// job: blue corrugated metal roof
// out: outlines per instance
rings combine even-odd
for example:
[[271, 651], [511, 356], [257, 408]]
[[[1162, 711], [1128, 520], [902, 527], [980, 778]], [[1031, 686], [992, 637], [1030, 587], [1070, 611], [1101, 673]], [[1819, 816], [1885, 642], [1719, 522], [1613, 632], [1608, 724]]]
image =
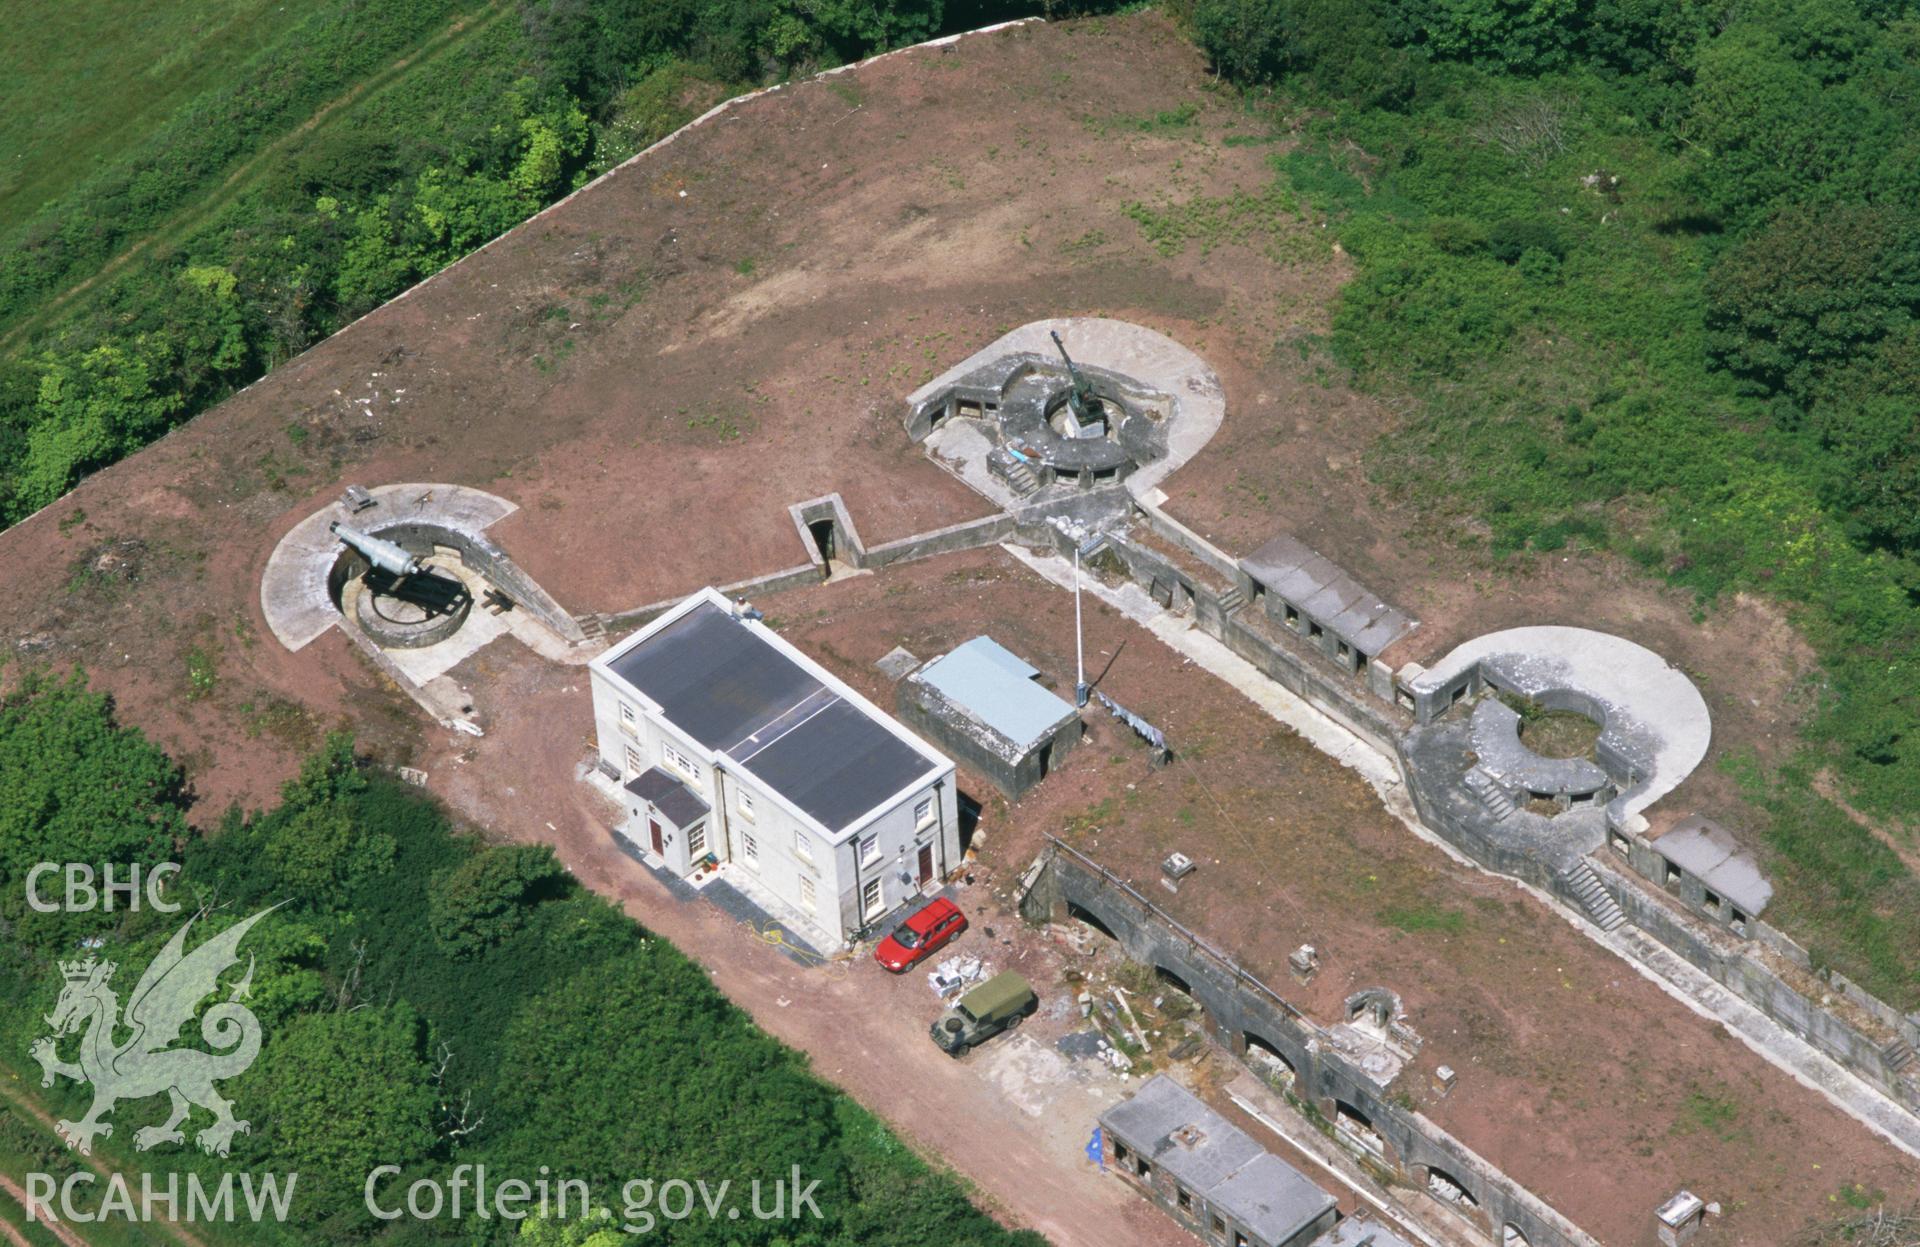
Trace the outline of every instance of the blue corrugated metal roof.
[[1024, 747], [1045, 737], [1062, 719], [1075, 713], [1071, 705], [1034, 682], [1035, 669], [988, 637], [978, 636], [929, 664], [916, 676], [995, 731]]

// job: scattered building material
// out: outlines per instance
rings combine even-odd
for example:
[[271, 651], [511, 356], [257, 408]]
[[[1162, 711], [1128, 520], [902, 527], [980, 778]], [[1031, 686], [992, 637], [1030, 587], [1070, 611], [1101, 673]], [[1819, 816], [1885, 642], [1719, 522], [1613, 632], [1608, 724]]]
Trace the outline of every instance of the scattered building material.
[[875, 662], [874, 666], [891, 680], [897, 680], [905, 676], [919, 665], [919, 661], [913, 654], [902, 647], [897, 646]]
[[940, 962], [928, 975], [928, 981], [936, 995], [943, 999], [950, 997], [988, 976], [991, 968], [978, 957], [962, 957], [956, 956]]

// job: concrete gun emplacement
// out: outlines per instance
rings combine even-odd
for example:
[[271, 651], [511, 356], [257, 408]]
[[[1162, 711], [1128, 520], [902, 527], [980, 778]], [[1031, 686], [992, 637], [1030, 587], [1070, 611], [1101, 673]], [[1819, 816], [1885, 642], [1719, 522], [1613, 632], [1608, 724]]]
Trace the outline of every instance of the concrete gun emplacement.
[[421, 558], [408, 552], [395, 542], [380, 538], [336, 521], [329, 524], [329, 531], [343, 543], [366, 559], [371, 566], [397, 579], [403, 579], [419, 574], [423, 569]]

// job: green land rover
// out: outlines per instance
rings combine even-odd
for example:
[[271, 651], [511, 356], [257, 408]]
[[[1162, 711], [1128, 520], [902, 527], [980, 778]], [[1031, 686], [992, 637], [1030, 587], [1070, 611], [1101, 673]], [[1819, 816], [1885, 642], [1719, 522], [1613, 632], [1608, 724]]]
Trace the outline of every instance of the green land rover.
[[967, 992], [932, 1025], [930, 1032], [934, 1042], [951, 1056], [958, 1058], [974, 1046], [1006, 1030], [1012, 1029], [1037, 1008], [1037, 996], [1028, 982], [1018, 973], [1006, 970]]

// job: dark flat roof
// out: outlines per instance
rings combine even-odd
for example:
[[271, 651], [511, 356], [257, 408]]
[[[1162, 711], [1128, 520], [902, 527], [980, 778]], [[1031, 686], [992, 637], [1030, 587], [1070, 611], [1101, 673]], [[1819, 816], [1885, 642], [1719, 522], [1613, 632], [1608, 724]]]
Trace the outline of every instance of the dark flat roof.
[[724, 609], [707, 600], [610, 661], [608, 668], [659, 705], [665, 716], [697, 742], [743, 766], [830, 831], [840, 831], [884, 800], [935, 769], [935, 764]]

